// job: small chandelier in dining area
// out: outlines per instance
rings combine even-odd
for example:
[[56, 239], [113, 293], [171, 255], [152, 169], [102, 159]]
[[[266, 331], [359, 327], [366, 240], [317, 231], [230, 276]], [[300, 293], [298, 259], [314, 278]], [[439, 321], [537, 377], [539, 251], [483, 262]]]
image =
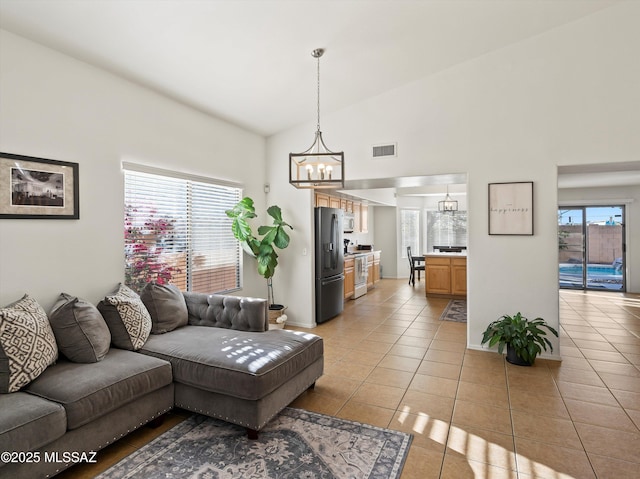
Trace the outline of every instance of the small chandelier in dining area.
[[344, 187], [344, 152], [334, 152], [328, 149], [323, 140], [320, 128], [320, 57], [324, 54], [324, 49], [315, 49], [312, 53], [313, 57], [317, 59], [317, 128], [313, 144], [306, 150], [300, 153], [289, 153], [289, 183], [298, 188], [311, 188], [315, 189]]
[[449, 194], [448, 189], [448, 184], [447, 186], [445, 199], [438, 202], [438, 208], [439, 212], [452, 213], [458, 210], [458, 201], [452, 200]]

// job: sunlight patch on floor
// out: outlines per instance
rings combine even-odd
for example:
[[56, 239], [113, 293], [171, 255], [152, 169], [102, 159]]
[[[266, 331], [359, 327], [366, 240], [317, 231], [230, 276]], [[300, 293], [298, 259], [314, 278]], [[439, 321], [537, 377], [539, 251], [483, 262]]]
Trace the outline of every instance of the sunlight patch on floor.
[[[464, 459], [473, 472], [474, 479], [517, 478], [519, 473], [528, 475], [533, 479], [582, 479], [579, 477], [555, 470], [550, 466], [533, 460], [486, 439], [476, 434], [471, 433], [459, 426], [451, 425], [445, 421], [431, 417], [423, 412], [412, 412], [410, 407], [405, 407], [396, 419], [399, 423], [410, 427], [413, 434], [426, 437], [461, 455], [448, 467], [453, 468], [460, 468], [459, 460]], [[405, 424], [412, 419], [414, 424]]]

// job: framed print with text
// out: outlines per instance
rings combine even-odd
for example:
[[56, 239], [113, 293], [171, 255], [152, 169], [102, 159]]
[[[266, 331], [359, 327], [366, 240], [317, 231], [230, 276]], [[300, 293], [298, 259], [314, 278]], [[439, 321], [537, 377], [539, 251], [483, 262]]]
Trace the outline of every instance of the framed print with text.
[[0, 219], [79, 219], [79, 193], [78, 164], [60, 161], [6, 153], [0, 153]]
[[489, 235], [533, 235], [534, 231], [533, 216], [533, 182], [513, 182], [509, 183], [490, 183], [488, 192], [489, 204]]

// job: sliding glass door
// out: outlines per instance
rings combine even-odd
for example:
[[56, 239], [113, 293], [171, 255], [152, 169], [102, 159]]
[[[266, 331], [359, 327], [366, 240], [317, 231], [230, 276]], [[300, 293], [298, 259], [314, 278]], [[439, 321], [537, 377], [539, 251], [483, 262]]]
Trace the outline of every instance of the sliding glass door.
[[558, 211], [559, 275], [559, 286], [563, 288], [625, 291], [625, 251], [624, 206], [579, 206], [577, 207], [560, 207]]
[[558, 214], [559, 269], [560, 288], [568, 288], [583, 289], [586, 283], [585, 272], [585, 254], [586, 244], [583, 219], [584, 213], [584, 208], [575, 209], [565, 208], [559, 208]]

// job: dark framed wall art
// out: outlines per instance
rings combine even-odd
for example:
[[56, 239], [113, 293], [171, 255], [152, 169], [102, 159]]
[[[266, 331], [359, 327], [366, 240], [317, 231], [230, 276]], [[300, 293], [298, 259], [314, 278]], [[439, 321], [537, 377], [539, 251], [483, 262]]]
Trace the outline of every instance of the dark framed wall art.
[[534, 235], [533, 210], [533, 182], [512, 182], [510, 183], [490, 183], [488, 192], [489, 204], [489, 235]]
[[78, 163], [73, 163], [6, 153], [0, 153], [0, 219], [79, 219], [79, 192]]

